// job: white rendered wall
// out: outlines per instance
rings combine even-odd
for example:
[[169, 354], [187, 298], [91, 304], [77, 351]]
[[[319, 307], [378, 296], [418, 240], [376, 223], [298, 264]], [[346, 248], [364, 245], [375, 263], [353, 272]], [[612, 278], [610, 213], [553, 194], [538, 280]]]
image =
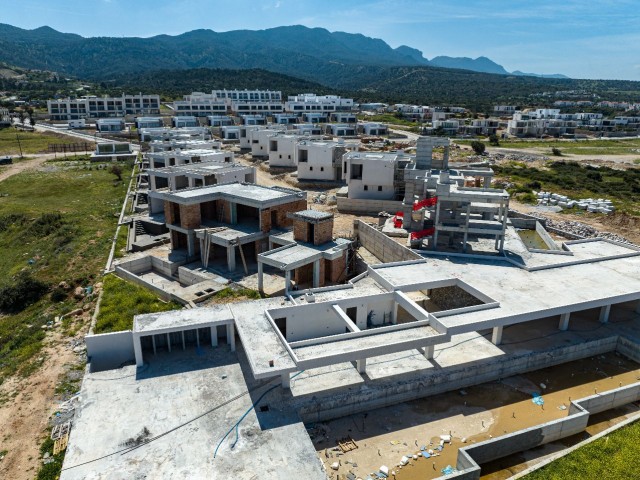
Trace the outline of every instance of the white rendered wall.
[[277, 142], [277, 149], [275, 152], [269, 151], [269, 163], [270, 167], [295, 167], [297, 163], [296, 152], [296, 146], [299, 140], [299, 137], [287, 136], [286, 137], [278, 136], [277, 137], [269, 139], [269, 150], [270, 148], [271, 142]]
[[[308, 158], [307, 162], [302, 162], [298, 161], [298, 179], [318, 180], [331, 181], [336, 180], [334, 173], [333, 160], [333, 145], [320, 145], [308, 144], [303, 147], [299, 146], [299, 151], [303, 148], [307, 150], [308, 154]], [[300, 158], [298, 153], [298, 160]]]

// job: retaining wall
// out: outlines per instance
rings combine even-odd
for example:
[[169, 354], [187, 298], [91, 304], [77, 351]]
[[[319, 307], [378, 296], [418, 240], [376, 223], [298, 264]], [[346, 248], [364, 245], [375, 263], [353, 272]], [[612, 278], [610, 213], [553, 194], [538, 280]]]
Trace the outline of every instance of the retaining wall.
[[135, 356], [132, 331], [128, 330], [126, 331], [92, 335], [87, 335], [85, 339], [88, 361], [90, 364], [91, 372], [106, 370], [120, 367], [121, 365], [135, 360]]
[[373, 227], [357, 219], [354, 223], [354, 234], [358, 237], [360, 244], [384, 263], [412, 260], [422, 260], [422, 256], [410, 249], [398, 243]]
[[363, 199], [352, 199], [344, 197], [337, 197], [337, 208], [340, 213], [354, 213], [376, 215], [380, 212], [385, 211], [390, 213], [394, 213], [402, 210], [402, 201]]

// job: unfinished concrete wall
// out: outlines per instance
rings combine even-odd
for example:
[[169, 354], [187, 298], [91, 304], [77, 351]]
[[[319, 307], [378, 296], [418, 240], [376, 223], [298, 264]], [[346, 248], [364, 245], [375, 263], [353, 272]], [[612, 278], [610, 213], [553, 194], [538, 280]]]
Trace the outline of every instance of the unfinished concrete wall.
[[339, 212], [344, 213], [364, 214], [375, 215], [383, 211], [394, 213], [402, 210], [402, 201], [384, 200], [358, 199], [352, 199], [344, 197], [337, 197], [337, 208]]
[[354, 233], [358, 238], [362, 246], [363, 246], [384, 263], [421, 259], [422, 256], [408, 248], [398, 243], [373, 227], [357, 219], [354, 223]]
[[131, 362], [135, 362], [135, 355], [133, 343], [133, 336], [131, 330], [126, 331], [93, 335], [86, 335], [85, 340], [87, 351], [88, 360], [92, 372], [116, 368], [120, 367], [124, 363]]

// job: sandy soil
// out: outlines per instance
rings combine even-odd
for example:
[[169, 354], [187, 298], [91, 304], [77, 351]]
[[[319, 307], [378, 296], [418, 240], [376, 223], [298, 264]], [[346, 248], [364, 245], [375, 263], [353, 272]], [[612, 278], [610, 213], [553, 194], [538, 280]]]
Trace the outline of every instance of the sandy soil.
[[[567, 415], [570, 398], [580, 398], [624, 385], [636, 382], [640, 371], [640, 366], [613, 353], [583, 360], [506, 379], [502, 381], [472, 387], [460, 392], [451, 392], [343, 418], [320, 424], [311, 433], [319, 456], [325, 465], [330, 478], [336, 478], [336, 473], [345, 474], [351, 471], [359, 477], [364, 478], [384, 465], [395, 471], [397, 480], [423, 480], [440, 476], [442, 469], [448, 465], [455, 466], [458, 448], [470, 443], [482, 441]], [[452, 444], [445, 443], [441, 453], [428, 459], [411, 460], [407, 466], [399, 468], [398, 464], [403, 455], [411, 456], [420, 452], [423, 446], [436, 452], [442, 435], [452, 435]], [[338, 440], [348, 436], [352, 437], [358, 446], [356, 450], [340, 455], [334, 450]], [[531, 397], [533, 392], [541, 392], [545, 402], [543, 407], [534, 404]], [[341, 464], [337, 472], [329, 467], [338, 460]]]
[[78, 354], [74, 353], [70, 344], [73, 339], [82, 339], [90, 322], [88, 315], [84, 318], [82, 330], [73, 338], [65, 336], [60, 332], [54, 331], [49, 334], [40, 356], [43, 360], [41, 367], [29, 377], [14, 376], [5, 381], [0, 387], [0, 399], [5, 400], [0, 406], [0, 423], [3, 427], [2, 434], [1, 450], [8, 450], [7, 456], [0, 462], [0, 478], [16, 480], [33, 479], [40, 465], [39, 448], [48, 427], [48, 421], [61, 399], [56, 397], [55, 390], [57, 384], [71, 366], [79, 363]]

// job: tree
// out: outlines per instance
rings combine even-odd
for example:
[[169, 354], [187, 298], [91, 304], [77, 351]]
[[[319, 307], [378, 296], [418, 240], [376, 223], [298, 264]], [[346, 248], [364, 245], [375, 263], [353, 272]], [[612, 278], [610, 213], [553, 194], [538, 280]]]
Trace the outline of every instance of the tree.
[[116, 177], [118, 181], [122, 181], [122, 169], [119, 165], [115, 164], [110, 167], [109, 172], [110, 173], [116, 176]]
[[495, 146], [499, 146], [499, 140], [497, 135], [496, 134], [492, 134], [490, 135], [489, 136], [489, 141], [490, 145]]
[[476, 154], [477, 155], [482, 155], [485, 151], [486, 147], [484, 143], [476, 140], [471, 143], [472, 148]]

